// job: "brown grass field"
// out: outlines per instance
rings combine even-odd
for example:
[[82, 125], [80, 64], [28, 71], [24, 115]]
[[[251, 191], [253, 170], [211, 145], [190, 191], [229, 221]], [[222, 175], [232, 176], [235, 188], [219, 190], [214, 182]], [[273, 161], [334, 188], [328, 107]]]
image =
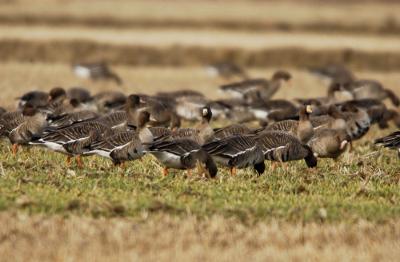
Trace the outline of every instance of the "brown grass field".
[[[356, 152], [347, 153], [337, 162], [324, 160], [317, 171], [311, 173], [301, 164], [295, 164], [288, 170], [279, 169], [256, 180], [250, 171], [243, 171], [240, 178], [229, 178], [226, 171], [221, 172], [219, 180], [210, 182], [199, 178], [176, 177], [159, 178], [158, 164], [151, 158], [146, 158], [149, 169], [136, 162], [131, 163], [125, 173], [111, 167], [107, 161], [96, 159], [87, 160], [93, 167], [83, 170], [68, 169], [61, 165], [63, 157], [38, 149], [26, 150], [16, 158], [10, 156], [7, 142], [0, 142], [0, 255], [2, 261], [210, 261], [396, 261], [400, 255], [400, 171], [395, 153], [375, 147], [370, 141], [397, 129], [392, 126], [387, 131], [374, 128], [366, 137], [356, 143]], [[221, 80], [209, 76], [204, 67], [207, 63], [222, 60], [232, 60], [247, 68], [251, 76], [268, 78], [277, 68], [288, 69], [293, 75], [292, 86], [282, 87], [275, 98], [317, 97], [325, 95], [326, 89], [321, 81], [308, 73], [305, 67], [333, 62], [347, 63], [359, 78], [375, 79], [400, 95], [400, 4], [395, 1], [345, 1], [329, 2], [312, 0], [294, 1], [230, 1], [94, 0], [86, 1], [38, 0], [33, 4], [27, 0], [0, 0], [0, 105], [13, 110], [16, 97], [31, 89], [48, 90], [55, 86], [69, 87], [85, 86], [93, 93], [105, 90], [119, 90], [125, 93], [153, 93], [167, 90], [190, 89], [202, 91], [210, 98], [222, 97], [218, 90]], [[76, 78], [71, 71], [71, 62], [106, 60], [125, 82], [120, 88], [109, 82], [93, 82]]]

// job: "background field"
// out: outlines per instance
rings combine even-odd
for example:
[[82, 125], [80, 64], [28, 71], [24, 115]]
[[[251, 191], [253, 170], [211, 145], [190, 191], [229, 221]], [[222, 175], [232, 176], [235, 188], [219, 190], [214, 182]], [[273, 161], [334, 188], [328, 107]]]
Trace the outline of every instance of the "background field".
[[[338, 161], [321, 160], [316, 170], [308, 170], [303, 162], [290, 163], [275, 170], [268, 169], [262, 177], [256, 177], [251, 170], [240, 171], [236, 177], [229, 177], [227, 170], [221, 169], [217, 179], [211, 180], [194, 175], [190, 177], [177, 171], [168, 177], [161, 176], [160, 166], [152, 156], [146, 156], [143, 161], [130, 162], [125, 169], [113, 167], [109, 161], [96, 157], [85, 158], [86, 169], [66, 168], [63, 156], [38, 148], [24, 149], [15, 157], [11, 156], [8, 141], [0, 142], [0, 255], [5, 260], [121, 260], [135, 259], [158, 260], [242, 260], [248, 258], [258, 261], [273, 260], [358, 260], [362, 261], [395, 260], [400, 254], [400, 170], [396, 153], [374, 146], [372, 140], [397, 129], [392, 126], [386, 131], [373, 127], [366, 137], [356, 142], [354, 151], [348, 152]], [[118, 90], [128, 93], [145, 92], [151, 94], [160, 91], [188, 88], [205, 92], [209, 98], [222, 97], [217, 91], [220, 80], [208, 76], [203, 66], [214, 61], [231, 60], [247, 68], [252, 76], [268, 77], [278, 68], [288, 69], [294, 75], [292, 87], [281, 88], [276, 98], [317, 97], [327, 93], [323, 83], [308, 73], [305, 67], [333, 62], [344, 62], [361, 78], [374, 78], [400, 95], [400, 23], [398, 16], [400, 5], [394, 1], [343, 1], [326, 3], [322, 1], [153, 1], [98, 0], [84, 1], [39, 0], [34, 3], [24, 0], [0, 0], [0, 105], [12, 110], [17, 96], [31, 89], [49, 90], [55, 86], [86, 86], [93, 94], [102, 90]], [[95, 83], [77, 78], [71, 73], [71, 62], [110, 60], [114, 70], [125, 80], [121, 88], [106, 82]]]

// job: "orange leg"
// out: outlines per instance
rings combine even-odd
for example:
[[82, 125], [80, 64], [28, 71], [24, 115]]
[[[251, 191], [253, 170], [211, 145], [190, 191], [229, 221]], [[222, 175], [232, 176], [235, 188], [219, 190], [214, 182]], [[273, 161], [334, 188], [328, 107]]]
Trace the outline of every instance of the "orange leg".
[[168, 169], [169, 168], [165, 167], [163, 169], [163, 174], [164, 176], [168, 176]]
[[275, 171], [277, 164], [276, 162], [272, 162], [270, 167], [271, 171]]
[[80, 167], [82, 169], [84, 165], [80, 155], [79, 154], [76, 158], [76, 162], [79, 169]]
[[13, 144], [12, 147], [12, 153], [15, 157], [16, 155], [17, 154], [19, 145], [17, 144]]
[[232, 176], [236, 176], [237, 170], [235, 167], [232, 167], [230, 170], [231, 177]]
[[69, 167], [71, 166], [71, 156], [67, 156], [66, 163], [68, 168]]

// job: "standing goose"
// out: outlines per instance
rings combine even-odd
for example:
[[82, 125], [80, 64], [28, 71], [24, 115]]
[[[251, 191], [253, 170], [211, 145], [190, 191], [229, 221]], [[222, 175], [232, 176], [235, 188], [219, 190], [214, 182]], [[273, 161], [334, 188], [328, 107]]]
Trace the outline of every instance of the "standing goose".
[[260, 147], [252, 136], [248, 135], [235, 135], [237, 136], [232, 136], [211, 142], [203, 145], [204, 150], [208, 152], [216, 162], [222, 165], [230, 168], [231, 175], [236, 175], [236, 169], [246, 168], [252, 166], [257, 171], [258, 175], [264, 174], [265, 169], [264, 158], [263, 153]]
[[390, 149], [397, 150], [398, 152], [398, 156], [400, 159], [400, 131], [396, 131], [384, 137], [376, 139], [375, 142], [375, 144], [381, 144], [385, 147]]
[[224, 85], [220, 87], [220, 90], [225, 93], [231, 94], [233, 97], [242, 98], [246, 98], [250, 101], [254, 101], [254, 98], [261, 97], [264, 101], [268, 101], [279, 89], [282, 83], [290, 80], [291, 76], [288, 72], [284, 71], [276, 71], [273, 75], [271, 80], [261, 79], [251, 79], [240, 82]]
[[134, 160], [140, 158], [144, 155], [145, 144], [153, 143], [153, 136], [149, 129], [146, 126], [150, 119], [150, 114], [144, 111], [139, 114], [138, 121], [138, 125], [137, 130], [133, 131], [128, 131], [117, 133], [113, 135], [106, 137], [100, 141], [96, 143], [90, 145], [90, 150], [84, 154], [97, 154], [104, 157], [111, 159], [115, 165], [121, 164], [126, 161]]
[[96, 142], [101, 140], [102, 138], [110, 136], [112, 132], [111, 128], [108, 126], [96, 121], [91, 121], [87, 122], [80, 123], [53, 131], [45, 134], [40, 138], [36, 141], [29, 143], [35, 145], [39, 145], [44, 146], [54, 151], [66, 154], [67, 156], [67, 163], [70, 164], [71, 157], [76, 156], [78, 167], [82, 168], [83, 164], [80, 157], [83, 153], [87, 152], [87, 148], [92, 144]]
[[313, 153], [312, 149], [307, 145], [305, 145], [299, 141], [296, 137], [289, 134], [285, 132], [279, 131], [265, 131], [257, 135], [256, 140], [260, 146], [262, 150], [264, 156], [266, 160], [284, 162], [304, 159], [308, 167], [317, 167], [317, 160]]
[[310, 105], [300, 107], [299, 114], [299, 121], [293, 120], [285, 120], [273, 123], [264, 129], [270, 131], [276, 130], [274, 131], [283, 131], [295, 136], [303, 143], [306, 144], [313, 135], [313, 127], [310, 121], [310, 114], [312, 113], [312, 109]]
[[106, 63], [102, 62], [103, 63], [82, 63], [73, 65], [73, 72], [79, 77], [89, 79], [89, 78], [95, 81], [104, 79], [107, 80], [109, 79], [115, 81], [116, 85], [120, 85], [122, 84], [122, 80], [121, 79], [116, 73], [112, 71]]
[[190, 139], [179, 139], [175, 140], [161, 140], [153, 142], [149, 147], [147, 151], [154, 155], [164, 166], [163, 173], [165, 176], [168, 175], [168, 169], [171, 168], [176, 169], [187, 170], [191, 174], [191, 170], [195, 168], [197, 163], [204, 164], [207, 171], [211, 177], [215, 177], [218, 171], [216, 166], [213, 160], [209, 154], [198, 144], [194, 141]]
[[34, 138], [40, 136], [47, 125], [47, 114], [30, 105], [31, 104], [26, 104], [22, 112], [23, 120], [19, 122], [17, 126], [10, 130], [8, 134], [8, 137], [12, 145], [12, 151], [14, 155], [17, 153], [18, 147], [20, 145], [27, 145]]

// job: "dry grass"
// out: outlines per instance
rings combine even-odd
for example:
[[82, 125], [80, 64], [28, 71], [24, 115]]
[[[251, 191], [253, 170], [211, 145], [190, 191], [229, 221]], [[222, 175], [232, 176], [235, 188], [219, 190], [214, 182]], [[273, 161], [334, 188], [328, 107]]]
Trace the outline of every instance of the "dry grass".
[[[78, 78], [73, 74], [70, 66], [63, 64], [27, 63], [9, 62], [11, 63], [0, 64], [0, 88], [2, 92], [0, 99], [0, 105], [4, 105], [10, 108], [14, 104], [13, 99], [23, 93], [33, 89], [48, 90], [55, 86], [71, 87], [74, 86], [85, 86], [93, 93], [106, 90], [119, 90], [126, 93], [144, 93], [153, 94], [158, 91], [185, 89], [189, 89], [200, 90], [205, 93], [211, 98], [220, 98], [222, 94], [218, 92], [218, 87], [222, 82], [215, 78], [209, 76], [204, 67], [188, 67], [184, 68], [176, 67], [140, 67], [118, 66], [112, 68], [123, 78], [124, 82], [123, 87], [117, 87], [113, 82], [92, 82]], [[325, 95], [326, 89], [319, 80], [305, 71], [292, 69], [288, 68], [293, 75], [292, 86], [281, 88], [276, 97], [290, 99], [298, 97], [304, 97], [306, 93], [314, 97]], [[386, 86], [394, 90], [395, 92], [400, 93], [400, 75], [395, 72], [379, 73], [367, 71], [363, 71], [355, 73], [361, 78], [373, 78], [379, 80]], [[275, 68], [261, 68], [249, 70], [250, 74], [255, 77], [264, 77], [268, 78], [274, 72]]]
[[325, 35], [309, 33], [285, 33], [281, 32], [255, 33], [237, 32], [217, 30], [193, 30], [171, 29], [165, 30], [151, 29], [134, 29], [130, 30], [126, 29], [115, 30], [111, 29], [93, 29], [78, 27], [14, 26], [4, 26], [0, 28], [0, 39], [17, 39], [33, 41], [66, 41], [83, 40], [115, 45], [141, 45], [149, 47], [167, 47], [176, 45], [221, 48], [237, 48], [255, 50], [279, 48], [303, 48], [315, 50], [346, 49], [355, 49], [360, 51], [389, 52], [400, 52], [400, 38], [396, 37], [379, 37], [355, 35]]
[[254, 225], [246, 226], [234, 220], [216, 216], [201, 220], [191, 216], [182, 219], [168, 216], [149, 216], [143, 213], [141, 221], [120, 218], [106, 219], [97, 219], [72, 216], [67, 219], [59, 216], [30, 216], [20, 213], [2, 212], [0, 216], [1, 227], [0, 232], [0, 253], [4, 261], [125, 261], [129, 260], [156, 261], [241, 261], [245, 260], [258, 261], [285, 261], [289, 260], [328, 261], [396, 261], [400, 253], [400, 223], [395, 221], [379, 226], [361, 221], [351, 225], [340, 224], [330, 225], [311, 223], [304, 225], [273, 222], [266, 224], [261, 222]]
[[377, 2], [357, 3], [347, 1], [343, 4], [328, 3], [318, 4], [312, 1], [295, 1], [296, 5], [289, 1], [189, 1], [179, 0], [171, 1], [153, 0], [149, 1], [143, 0], [130, 1], [126, 0], [100, 0], [84, 1], [74, 0], [70, 1], [48, 0], [38, 0], [33, 6], [29, 0], [20, 0], [16, 1], [5, 1], [0, 7], [0, 14], [12, 15], [25, 14], [40, 16], [46, 15], [51, 16], [72, 16], [76, 18], [89, 17], [117, 17], [121, 19], [138, 19], [161, 20], [173, 19], [190, 20], [217, 20], [285, 22], [290, 24], [313, 23], [322, 23], [326, 22], [333, 23], [360, 24], [370, 24], [374, 25], [385, 23], [388, 17], [396, 18], [400, 9], [400, 5], [396, 3], [388, 3], [382, 4]]

